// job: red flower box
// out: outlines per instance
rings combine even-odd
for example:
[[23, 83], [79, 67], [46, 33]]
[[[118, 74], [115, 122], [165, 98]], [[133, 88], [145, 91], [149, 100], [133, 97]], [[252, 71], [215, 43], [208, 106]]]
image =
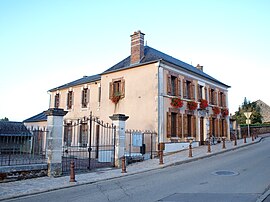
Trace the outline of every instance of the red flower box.
[[221, 111], [219, 107], [215, 106], [212, 108], [212, 109], [215, 115], [221, 114], [220, 113]]
[[204, 110], [205, 109], [208, 107], [208, 101], [203, 99], [201, 99], [200, 106], [200, 108]]
[[188, 101], [187, 104], [188, 109], [191, 110], [196, 110], [198, 106], [198, 103], [197, 103], [193, 101]]
[[179, 98], [172, 98], [171, 101], [171, 106], [178, 108], [181, 108], [183, 105], [183, 101]]
[[113, 96], [111, 99], [112, 102], [116, 104], [118, 103], [121, 98], [121, 96]]

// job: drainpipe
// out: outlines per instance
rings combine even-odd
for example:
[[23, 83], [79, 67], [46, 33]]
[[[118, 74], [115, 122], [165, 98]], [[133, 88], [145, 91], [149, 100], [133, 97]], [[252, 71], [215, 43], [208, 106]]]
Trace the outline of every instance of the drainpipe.
[[164, 116], [160, 113], [162, 113], [161, 106], [161, 105], [163, 102], [163, 97], [161, 95], [162, 90], [161, 92], [162, 83], [163, 83], [161, 79], [163, 78], [161, 73], [162, 68], [160, 66], [160, 62], [159, 60], [157, 64], [158, 70], [158, 143], [160, 143], [160, 138], [161, 140], [160, 135], [161, 137], [162, 127], [161, 116]]

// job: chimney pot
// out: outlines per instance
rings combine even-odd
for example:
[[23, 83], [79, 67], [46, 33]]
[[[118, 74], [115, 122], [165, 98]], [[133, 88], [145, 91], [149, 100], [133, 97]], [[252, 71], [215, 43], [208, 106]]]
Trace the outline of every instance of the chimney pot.
[[202, 71], [203, 71], [203, 66], [199, 65], [198, 63], [196, 67], [196, 68]]

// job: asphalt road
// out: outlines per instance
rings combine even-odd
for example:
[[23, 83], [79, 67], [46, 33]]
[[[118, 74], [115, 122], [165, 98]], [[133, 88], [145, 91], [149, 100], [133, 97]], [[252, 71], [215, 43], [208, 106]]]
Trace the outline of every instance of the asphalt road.
[[270, 138], [266, 138], [259, 143], [244, 148], [196, 161], [180, 165], [152, 171], [140, 174], [133, 175], [91, 184], [78, 186], [30, 196], [9, 200], [8, 201], [33, 202], [58, 201], [56, 202], [68, 201], [72, 202], [79, 201], [136, 201], [173, 201], [198, 202], [196, 201], [219, 202], [227, 201], [236, 202], [253, 202], [269, 188], [270, 182]]

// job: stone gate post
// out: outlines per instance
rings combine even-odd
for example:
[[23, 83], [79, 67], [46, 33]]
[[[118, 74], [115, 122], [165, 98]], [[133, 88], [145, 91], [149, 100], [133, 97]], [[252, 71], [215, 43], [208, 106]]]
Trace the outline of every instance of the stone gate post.
[[55, 108], [51, 108], [44, 112], [47, 116], [47, 124], [48, 134], [46, 139], [47, 143], [47, 147], [48, 167], [48, 176], [52, 177], [56, 177], [61, 176], [62, 172], [62, 142], [63, 122], [63, 117], [68, 113], [62, 109]]
[[116, 126], [115, 147], [115, 166], [119, 168], [121, 167], [121, 159], [124, 155], [125, 149], [125, 121], [130, 117], [123, 115], [125, 114], [115, 114], [112, 116], [110, 116], [110, 119], [114, 122], [112, 123]]

